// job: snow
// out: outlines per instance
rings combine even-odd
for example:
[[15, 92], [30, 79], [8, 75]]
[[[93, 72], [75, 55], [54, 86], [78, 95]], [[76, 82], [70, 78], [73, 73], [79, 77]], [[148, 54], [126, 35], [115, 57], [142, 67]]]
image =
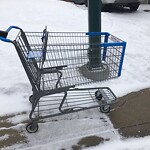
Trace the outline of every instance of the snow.
[[10, 136], [6, 134], [5, 135], [0, 137], [0, 142], [1, 140], [5, 140]]
[[[131, 92], [150, 87], [150, 55], [149, 51], [150, 21], [150, 13], [142, 11], [145, 9], [150, 9], [150, 5], [141, 5], [138, 11], [133, 13], [125, 12], [121, 13], [117, 12], [109, 13], [102, 13], [102, 31], [106, 31], [127, 42], [127, 46], [125, 56], [123, 67], [122, 76], [118, 79], [101, 82], [99, 86], [109, 86], [115, 94], [119, 97]], [[31, 135], [26, 132], [29, 141], [28, 145], [14, 145], [20, 149], [50, 149], [56, 150], [64, 147], [68, 149], [81, 138], [88, 135], [98, 135], [104, 138], [109, 138], [110, 140], [95, 147], [89, 148], [90, 150], [105, 149], [119, 150], [128, 149], [132, 150], [136, 149], [148, 150], [150, 137], [126, 139], [127, 140], [122, 140], [120, 136], [116, 130], [114, 130], [113, 126], [107, 116], [99, 113], [100, 112], [96, 109], [92, 111], [82, 112], [74, 114], [56, 117], [56, 122], [50, 119], [48, 122], [39, 124], [40, 128], [39, 132]], [[11, 25], [15, 25], [20, 27], [26, 31], [42, 31], [46, 25], [49, 31], [88, 31], [88, 15], [87, 8], [83, 6], [79, 6], [61, 1], [55, 0], [21, 0], [1, 0], [0, 11], [1, 9], [0, 18], [0, 30], [6, 30]], [[22, 66], [15, 49], [13, 45], [6, 43], [0, 41], [0, 71], [1, 69], [0, 78], [0, 115], [24, 112], [30, 112], [31, 108], [28, 98], [31, 93], [31, 87]], [[26, 119], [27, 115], [20, 115], [17, 117], [11, 118], [10, 121], [14, 123], [18, 123]], [[10, 33], [9, 38], [12, 39], [17, 35], [16, 30]], [[25, 131], [25, 124], [21, 124], [16, 128], [21, 128]], [[105, 118], [106, 123], [99, 119], [101, 117]], [[88, 85], [91, 86], [96, 86], [99, 84]]]

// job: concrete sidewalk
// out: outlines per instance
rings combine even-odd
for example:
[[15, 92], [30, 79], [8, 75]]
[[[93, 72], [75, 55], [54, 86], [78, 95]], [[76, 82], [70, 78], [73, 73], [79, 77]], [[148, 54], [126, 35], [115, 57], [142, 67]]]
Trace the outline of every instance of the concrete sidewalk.
[[[123, 97], [119, 98], [119, 103], [113, 105], [113, 109], [111, 111], [108, 115], [113, 124], [115, 129], [118, 129], [120, 134], [125, 137], [133, 137], [138, 136], [142, 137], [143, 136], [150, 135], [150, 89], [145, 89], [138, 92], [134, 92], [127, 95]], [[28, 140], [24, 133], [26, 132], [25, 127], [26, 123], [27, 124], [28, 120], [23, 121], [16, 124], [9, 121], [9, 119], [21, 114], [13, 114], [15, 115], [5, 116], [0, 116], [0, 138], [1, 136], [0, 143], [0, 149], [2, 148], [11, 146], [15, 144], [25, 144], [25, 142], [28, 146]], [[86, 136], [82, 138], [80, 137], [78, 142], [72, 146], [72, 150], [79, 150], [83, 147], [86, 147], [95, 146], [105, 141], [110, 140], [109, 138], [103, 139], [100, 132], [94, 135], [93, 133], [92, 137], [89, 133], [94, 130], [92, 129]], [[102, 117], [100, 118], [102, 122], [106, 123], [106, 128], [108, 123], [109, 126], [109, 122]], [[115, 137], [114, 131], [114, 128], [113, 131], [103, 133], [102, 134], [106, 134], [110, 136], [111, 133]], [[101, 129], [105, 131], [102, 125], [102, 128], [97, 128], [96, 132], [97, 131], [101, 130]], [[89, 118], [90, 121], [94, 120], [94, 118], [90, 117], [92, 118]], [[21, 128], [17, 125], [22, 124], [22, 128]], [[5, 135], [8, 135], [8, 138], [5, 138]], [[51, 122], [46, 122], [50, 124], [53, 122], [49, 121]], [[91, 116], [93, 115], [91, 109]], [[90, 130], [90, 127], [86, 129]], [[81, 135], [83, 136], [84, 131]], [[20, 128], [15, 128], [18, 126]], [[55, 120], [54, 123], [55, 125]]]
[[150, 135], [150, 89], [145, 89], [138, 92], [134, 92], [120, 98], [119, 99], [119, 103], [118, 103], [114, 105], [112, 110], [109, 115], [110, 119], [111, 120], [113, 124], [115, 129], [119, 129], [119, 133], [125, 137], [142, 137], [148, 135]]

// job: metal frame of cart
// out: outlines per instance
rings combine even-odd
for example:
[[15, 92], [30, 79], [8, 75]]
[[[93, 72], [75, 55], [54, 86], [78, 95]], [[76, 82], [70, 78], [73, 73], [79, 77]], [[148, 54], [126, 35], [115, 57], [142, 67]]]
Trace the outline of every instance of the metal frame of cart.
[[[85, 88], [81, 87], [82, 88], [76, 87], [79, 85], [92, 83], [97, 82], [101, 80], [107, 80], [119, 77], [121, 73], [126, 45], [127, 43], [106, 32], [90, 32], [86, 33], [80, 32], [48, 32], [46, 27], [43, 32], [25, 32], [20, 28], [16, 26], [11, 26], [5, 31], [0, 31], [0, 40], [5, 42], [12, 43], [15, 47], [32, 87], [33, 94], [28, 98], [32, 105], [32, 108], [29, 116], [31, 120], [31, 123], [27, 125], [26, 129], [30, 133], [35, 133], [38, 129], [38, 124], [39, 120], [50, 117], [76, 112], [98, 107], [100, 108], [101, 112], [106, 113], [110, 112], [110, 105], [119, 101], [109, 87], [99, 87], [89, 88], [86, 86]], [[90, 46], [97, 51], [100, 49], [101, 51], [101, 58], [102, 65], [97, 68], [88, 68], [89, 59], [93, 60], [98, 58], [95, 54], [91, 56], [87, 53]], [[11, 40], [7, 38], [7, 35], [11, 29], [18, 29], [19, 32], [15, 40]], [[92, 37], [97, 37], [101, 39], [101, 43], [90, 43], [88, 39]]]

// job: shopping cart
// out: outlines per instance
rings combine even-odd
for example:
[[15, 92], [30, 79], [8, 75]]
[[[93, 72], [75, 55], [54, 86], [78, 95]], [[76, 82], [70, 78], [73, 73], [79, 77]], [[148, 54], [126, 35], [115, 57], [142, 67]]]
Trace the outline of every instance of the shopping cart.
[[[15, 47], [27, 75], [32, 86], [33, 94], [28, 98], [32, 105], [32, 108], [29, 116], [32, 122], [28, 124], [26, 128], [29, 133], [35, 133], [38, 129], [38, 122], [42, 119], [85, 110], [99, 107], [101, 112], [106, 113], [110, 112], [110, 106], [118, 101], [115, 95], [110, 88], [106, 87], [101, 87], [87, 88], [87, 84], [101, 81], [102, 80], [107, 80], [119, 77], [121, 73], [125, 50], [126, 42], [125, 42], [106, 32], [98, 33], [100, 32], [91, 32], [85, 33], [79, 32], [48, 32], [46, 27], [43, 32], [25, 32], [20, 28], [16, 26], [11, 26], [5, 31], [0, 31], [0, 40], [5, 42], [12, 43]], [[11, 40], [7, 38], [7, 35], [11, 29], [15, 29], [20, 30], [15, 40]], [[100, 59], [100, 65], [96, 67], [90, 68], [90, 60], [96, 60]], [[98, 42], [89, 42], [89, 38], [100, 38], [101, 44]], [[92, 46], [92, 50], [99, 52], [97, 54], [91, 55], [90, 49]], [[84, 88], [78, 86], [84, 84]]]

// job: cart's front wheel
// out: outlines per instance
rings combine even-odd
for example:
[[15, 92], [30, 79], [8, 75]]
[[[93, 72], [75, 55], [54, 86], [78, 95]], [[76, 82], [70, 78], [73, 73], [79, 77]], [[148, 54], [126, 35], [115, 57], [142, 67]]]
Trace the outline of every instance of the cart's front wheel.
[[95, 93], [95, 95], [96, 99], [100, 101], [101, 99], [102, 101], [102, 95], [98, 89]]
[[38, 124], [32, 123], [31, 123], [26, 126], [26, 130], [30, 133], [33, 133], [37, 132], [39, 127], [38, 128]]
[[103, 113], [109, 113], [110, 111], [110, 106], [108, 105], [104, 106], [100, 106], [100, 111]]

